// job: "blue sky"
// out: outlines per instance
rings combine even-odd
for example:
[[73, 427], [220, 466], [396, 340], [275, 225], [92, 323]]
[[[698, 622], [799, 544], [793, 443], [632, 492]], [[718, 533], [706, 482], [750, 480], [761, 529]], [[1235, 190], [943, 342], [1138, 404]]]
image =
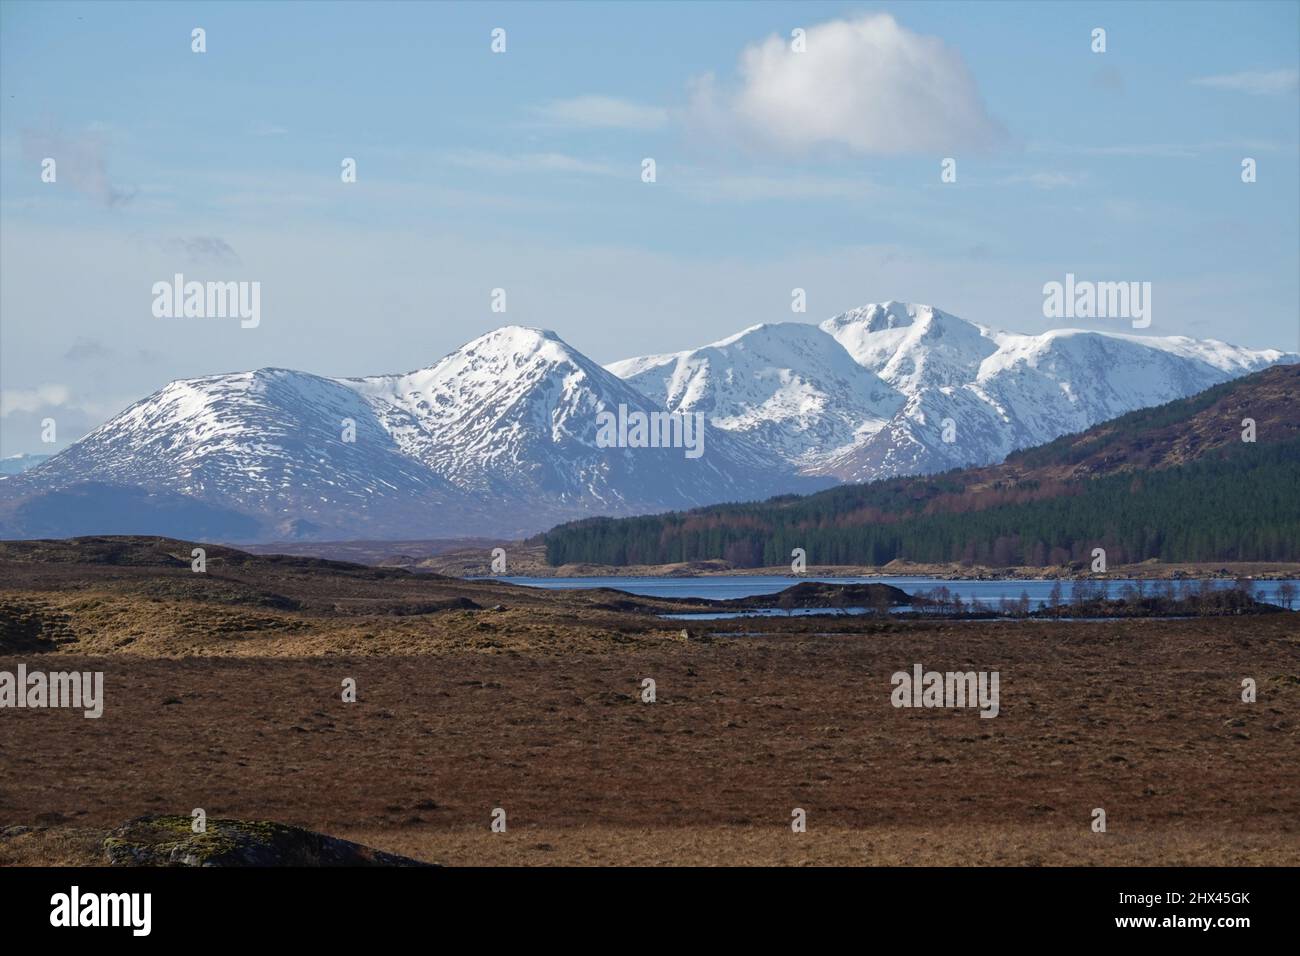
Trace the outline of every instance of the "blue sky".
[[[171, 379], [275, 364], [334, 376], [371, 374], [425, 366], [479, 333], [508, 322], [551, 328], [598, 361], [698, 346], [760, 321], [818, 321], [856, 305], [890, 299], [924, 302], [989, 325], [1033, 333], [1060, 323], [1042, 317], [1042, 284], [1065, 277], [1153, 283], [1152, 335], [1184, 334], [1261, 347], [1300, 349], [1300, 3], [840, 3], [208, 4], [0, 2], [0, 454], [42, 451], [40, 420], [55, 417], [61, 446]], [[159, 321], [150, 312], [152, 284], [181, 271], [187, 279], [260, 281], [263, 319], [255, 330], [219, 320]], [[792, 288], [807, 289], [807, 314], [790, 313]], [[41, 182], [41, 159], [59, 159], [57, 183]], [[490, 311], [491, 289], [507, 289], [508, 313]], [[357, 160], [357, 183], [340, 182], [342, 158]], [[1258, 181], [1241, 183], [1242, 158], [1256, 159]], [[943, 158], [956, 159], [957, 182], [939, 181]], [[207, 52], [191, 52], [192, 28], [206, 30]], [[506, 30], [506, 53], [492, 53], [490, 32]], [[657, 182], [641, 182], [643, 158], [655, 159]], [[793, 29], [806, 30], [805, 52], [789, 50]], [[1106, 52], [1091, 51], [1095, 27], [1106, 29]], [[1112, 319], [1070, 324], [1132, 331]]]

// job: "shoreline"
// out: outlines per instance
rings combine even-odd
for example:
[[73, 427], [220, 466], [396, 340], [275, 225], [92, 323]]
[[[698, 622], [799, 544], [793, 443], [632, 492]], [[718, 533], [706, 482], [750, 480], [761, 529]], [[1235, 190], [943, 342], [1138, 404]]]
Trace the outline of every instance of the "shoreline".
[[486, 566], [480, 573], [457, 573], [449, 566], [444, 569], [428, 566], [437, 562], [428, 561], [410, 570], [436, 572], [467, 580], [535, 578], [565, 578], [666, 580], [681, 578], [781, 577], [812, 580], [823, 579], [883, 579], [916, 578], [937, 581], [1007, 581], [1142, 580], [1149, 581], [1210, 579], [1231, 580], [1242, 577], [1258, 581], [1300, 580], [1300, 564], [1222, 563], [1163, 565], [1122, 565], [1101, 573], [1069, 568], [993, 568], [982, 566], [889, 565], [882, 567], [810, 566], [798, 575], [785, 566], [754, 568], [721, 568], [692, 563], [681, 565], [629, 566], [568, 565], [556, 567], [531, 564], [494, 575]]
[[[1245, 577], [1257, 580], [1300, 580], [1300, 562], [1220, 561], [1162, 563], [1157, 560], [1111, 566], [1105, 573], [1093, 573], [1087, 561], [1049, 567], [966, 565], [957, 562], [927, 563], [896, 560], [881, 566], [811, 564], [798, 576], [788, 566], [738, 567], [722, 559], [713, 559], [654, 565], [602, 565], [586, 563], [552, 566], [546, 563], [544, 545], [534, 543], [482, 540], [468, 546], [446, 541], [279, 543], [259, 545], [235, 544], [230, 547], [263, 556], [275, 554], [353, 562], [373, 567], [397, 568], [467, 580], [514, 578], [622, 578], [665, 579], [689, 577], [758, 577], [763, 576], [842, 579], [908, 577], [944, 580], [1021, 580], [1026, 581], [1132, 579], [1136, 580], [1229, 579]], [[495, 550], [505, 552], [505, 570], [493, 568]]]

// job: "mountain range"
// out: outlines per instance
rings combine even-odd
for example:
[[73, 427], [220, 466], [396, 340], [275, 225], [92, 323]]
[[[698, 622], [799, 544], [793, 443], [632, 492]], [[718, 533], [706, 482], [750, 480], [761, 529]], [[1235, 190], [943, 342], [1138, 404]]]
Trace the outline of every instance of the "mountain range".
[[791, 323], [757, 326], [695, 351], [618, 361], [608, 368], [671, 409], [706, 412], [715, 427], [754, 437], [802, 474], [856, 482], [998, 462], [1015, 449], [1034, 446], [1139, 408], [1162, 404], [1276, 363], [1300, 361], [1296, 354], [1242, 348], [1215, 341], [1066, 329], [1031, 336], [1004, 332], [966, 321], [929, 306], [886, 301], [829, 318], [819, 326]]
[[[1300, 361], [1296, 354], [1242, 348], [1215, 341], [1076, 330], [1022, 336], [971, 323], [928, 306], [889, 302], [853, 310], [816, 325], [794, 322], [756, 325], [702, 348], [599, 365], [551, 332], [512, 326], [486, 333], [430, 366], [409, 373], [338, 380], [276, 367], [176, 381], [131, 406], [59, 454], [20, 474], [0, 477], [0, 536], [12, 538], [104, 533], [146, 533], [232, 541], [528, 535], [579, 517], [640, 514], [815, 491], [832, 485], [996, 463], [1016, 449], [1037, 445], [1139, 408], [1165, 403], [1276, 363]], [[699, 415], [707, 422], [703, 455], [689, 458], [680, 447], [600, 447], [596, 416], [621, 409], [623, 413]]]
[[932, 564], [1092, 568], [1099, 547], [1111, 563], [1236, 561], [1289, 562], [1300, 558], [1300, 364], [1279, 364], [1158, 407], [1140, 409], [1033, 448], [1014, 452], [998, 464], [837, 487], [807, 495], [625, 518], [591, 518], [558, 526], [543, 535], [548, 565], [657, 565], [720, 560], [734, 567], [788, 566], [795, 548], [803, 549], [808, 564], [881, 567], [897, 560]]

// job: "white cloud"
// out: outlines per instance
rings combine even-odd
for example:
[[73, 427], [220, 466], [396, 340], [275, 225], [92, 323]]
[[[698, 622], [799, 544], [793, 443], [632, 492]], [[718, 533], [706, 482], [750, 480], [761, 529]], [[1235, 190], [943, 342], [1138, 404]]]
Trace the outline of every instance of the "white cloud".
[[590, 95], [553, 101], [537, 110], [538, 115], [547, 122], [562, 126], [647, 131], [664, 128], [669, 120], [669, 111], [663, 108], [643, 105], [613, 97]]
[[0, 418], [24, 414], [62, 411], [88, 414], [92, 416], [104, 416], [115, 413], [124, 407], [124, 400], [115, 395], [107, 399], [98, 399], [88, 396], [84, 384], [78, 392], [68, 385], [53, 383], [45, 383], [32, 388], [0, 389]]
[[[102, 389], [102, 385], [83, 384], [79, 394], [65, 384], [45, 383], [34, 387], [0, 390], [0, 457], [22, 453], [50, 454], [58, 451], [82, 437], [137, 399], [140, 394], [116, 395], [88, 395], [86, 389]], [[55, 421], [55, 442], [46, 443], [46, 418]], [[77, 361], [69, 355], [64, 360]]]
[[45, 384], [35, 388], [27, 389], [8, 389], [0, 390], [0, 417], [6, 417], [14, 413], [31, 412], [52, 406], [60, 406], [70, 403], [71, 393], [67, 386], [59, 384]]
[[1250, 71], [1194, 78], [1192, 84], [1210, 88], [1259, 95], [1279, 94], [1295, 90], [1300, 87], [1300, 69], [1291, 68], [1262, 71]]
[[695, 79], [690, 117], [699, 126], [793, 154], [836, 146], [860, 154], [895, 154], [993, 146], [1005, 137], [1005, 130], [986, 111], [974, 80], [959, 54], [936, 37], [912, 33], [885, 13], [848, 20], [837, 20], [807, 28], [805, 52], [793, 52], [789, 39], [775, 35], [742, 51], [736, 89], [723, 89], [711, 74]]

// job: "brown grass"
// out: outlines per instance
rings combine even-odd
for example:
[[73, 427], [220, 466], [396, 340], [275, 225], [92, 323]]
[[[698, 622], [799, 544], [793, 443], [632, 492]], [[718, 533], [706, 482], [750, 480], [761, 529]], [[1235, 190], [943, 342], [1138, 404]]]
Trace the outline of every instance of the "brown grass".
[[1213, 865], [1217, 866], [1296, 865], [1300, 860], [1300, 836], [1290, 834], [1280, 840], [1275, 833], [1153, 831], [1097, 834], [1085, 830], [1001, 825], [984, 828], [975, 826], [819, 828], [811, 817], [809, 831], [799, 835], [778, 824], [767, 827], [529, 828], [495, 835], [484, 829], [412, 832], [357, 830], [342, 835], [349, 839], [417, 858], [461, 866], [717, 866], [1005, 866], [1088, 866]]
[[[1220, 621], [1151, 623], [1138, 632], [1108, 624], [968, 625], [851, 637], [734, 639], [585, 654], [498, 651], [382, 658], [250, 659], [45, 656], [43, 666], [105, 671], [107, 706], [99, 721], [63, 710], [6, 711], [0, 822], [106, 829], [140, 813], [206, 810], [208, 815], [295, 823], [424, 858], [467, 863], [519, 852], [516, 862], [605, 859], [634, 862], [648, 851], [656, 862], [846, 861], [831, 833], [855, 833], [856, 847], [877, 840], [880, 860], [1046, 862], [1102, 862], [1111, 843], [1150, 863], [1299, 862], [1300, 778], [1296, 729], [1295, 639], [1280, 621]], [[889, 705], [889, 674], [918, 660], [928, 667], [1001, 670], [1001, 715], [989, 721], [971, 711], [897, 710]], [[505, 806], [512, 831], [500, 843], [484, 842], [491, 809]], [[794, 806], [808, 810], [811, 829], [796, 845], [784, 829]], [[1092, 808], [1107, 809], [1106, 843], [1088, 842]], [[1241, 704], [1238, 686], [1243, 675], [1259, 679], [1260, 701]], [[657, 681], [658, 703], [640, 703], [638, 682], [648, 675]], [[357, 679], [359, 703], [340, 702], [342, 678]], [[563, 849], [533, 852], [536, 842]]]
[[[147, 812], [288, 822], [435, 862], [533, 864], [582, 863], [1300, 864], [1300, 642], [1294, 614], [1181, 621], [989, 622], [773, 619], [694, 626], [690, 640], [647, 613], [618, 609], [616, 596], [539, 594], [492, 585], [278, 569], [227, 569], [213, 577], [145, 568], [9, 567], [0, 594], [0, 636], [13, 641], [0, 667], [104, 671], [106, 712], [96, 721], [66, 710], [0, 710], [0, 823], [40, 828], [0, 838], [0, 864], [101, 862], [97, 842], [108, 829]], [[894, 709], [889, 675], [918, 662], [936, 670], [999, 670], [1002, 713], [992, 721], [967, 711]], [[423, 605], [459, 596], [506, 611], [419, 611]], [[809, 833], [792, 834], [788, 825], [792, 807], [808, 810]], [[507, 834], [487, 830], [494, 807], [508, 810]], [[1106, 835], [1089, 831], [1095, 806], [1109, 814]], [[1243, 677], [1258, 681], [1258, 702], [1240, 702]], [[640, 681], [656, 680], [658, 703], [640, 702]], [[341, 680], [357, 680], [359, 702], [342, 703]]]

